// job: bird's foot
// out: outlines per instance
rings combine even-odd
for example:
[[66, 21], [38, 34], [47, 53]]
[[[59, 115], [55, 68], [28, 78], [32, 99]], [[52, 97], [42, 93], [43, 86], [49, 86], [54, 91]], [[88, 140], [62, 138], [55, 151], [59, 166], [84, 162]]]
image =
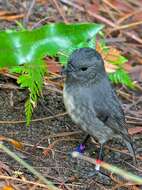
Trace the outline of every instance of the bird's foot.
[[75, 149], [75, 150], [73, 151], [78, 152], [83, 154], [85, 150], [85, 145], [83, 144], [79, 144]]
[[101, 161], [100, 159], [98, 159], [97, 158], [96, 163], [95, 169], [97, 172], [100, 171], [100, 167]]
[[67, 153], [67, 156], [68, 154], [69, 158], [72, 158], [72, 154], [76, 152], [76, 153], [83, 154], [85, 150], [85, 145], [84, 144], [80, 144], [75, 148], [74, 147], [73, 151]]
[[106, 179], [110, 178], [110, 176], [106, 174], [102, 171], [98, 170], [93, 170], [95, 171], [89, 172], [89, 174], [87, 176], [92, 178], [96, 176], [98, 176], [104, 179]]
[[97, 159], [96, 162], [95, 171], [90, 172], [88, 176], [89, 177], [93, 177], [97, 175], [98, 176], [106, 178], [109, 178], [109, 175], [105, 174], [101, 169], [100, 171], [101, 163], [102, 161], [99, 159]]

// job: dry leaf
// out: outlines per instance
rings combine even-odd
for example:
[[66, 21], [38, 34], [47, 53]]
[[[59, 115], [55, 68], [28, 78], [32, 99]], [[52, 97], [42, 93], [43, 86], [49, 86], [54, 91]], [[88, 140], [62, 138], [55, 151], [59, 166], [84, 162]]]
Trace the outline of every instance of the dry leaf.
[[106, 55], [105, 53], [105, 57], [104, 57], [106, 61], [111, 62], [116, 62], [121, 54], [119, 53], [121, 52], [113, 47], [111, 47], [110, 46], [109, 51]]
[[105, 62], [105, 69], [107, 73], [112, 73], [116, 71], [118, 67], [115, 65]]
[[8, 73], [8, 69], [6, 68], [0, 68], [0, 74]]
[[53, 59], [47, 57], [46, 59], [45, 57], [45, 60], [47, 64], [48, 70], [53, 73], [60, 73], [61, 71], [61, 65]]
[[107, 52], [105, 52], [99, 43], [96, 43], [96, 49], [102, 56], [104, 60], [109, 62], [113, 62], [117, 61], [119, 57], [121, 54], [121, 52], [113, 47], [109, 46], [108, 49], [109, 47], [109, 51]]
[[9, 142], [17, 149], [22, 149], [23, 148], [23, 144], [21, 142], [11, 139], [9, 139]]
[[7, 139], [6, 137], [2, 136], [0, 136], [0, 141], [3, 141]]
[[23, 144], [20, 142], [16, 140], [5, 137], [4, 136], [0, 136], [0, 141], [5, 141], [9, 142], [17, 149], [22, 149], [23, 148]]
[[14, 190], [14, 188], [8, 185], [7, 185], [3, 187], [2, 190]]
[[43, 152], [44, 156], [46, 156], [47, 157], [53, 148], [54, 147], [54, 143], [52, 144], [50, 144]]
[[120, 51], [119, 51], [116, 49], [112, 47], [109, 48], [109, 52], [104, 52], [103, 49], [99, 43], [96, 44], [96, 49], [101, 55], [105, 62], [105, 66], [106, 72], [111, 73], [111, 72], [115, 72], [117, 70], [118, 66], [113, 64], [110, 64], [110, 62], [114, 62], [118, 60], [118, 58], [120, 55]]
[[132, 135], [139, 133], [142, 133], [142, 127], [134, 127], [129, 129], [128, 130], [129, 134]]

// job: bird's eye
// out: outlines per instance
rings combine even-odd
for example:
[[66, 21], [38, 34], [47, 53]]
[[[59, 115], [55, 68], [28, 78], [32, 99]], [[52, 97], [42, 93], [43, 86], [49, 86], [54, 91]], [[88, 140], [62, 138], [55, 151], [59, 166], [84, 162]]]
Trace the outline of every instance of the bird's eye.
[[89, 68], [85, 67], [81, 67], [80, 69], [81, 71], [85, 71]]

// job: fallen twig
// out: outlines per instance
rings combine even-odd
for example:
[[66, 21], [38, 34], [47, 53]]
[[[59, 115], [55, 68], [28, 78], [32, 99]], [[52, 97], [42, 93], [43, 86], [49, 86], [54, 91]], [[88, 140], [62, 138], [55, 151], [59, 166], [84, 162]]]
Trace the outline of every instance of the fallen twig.
[[72, 157], [80, 159], [86, 161], [95, 165], [98, 165], [103, 168], [111, 172], [119, 175], [130, 181], [133, 181], [135, 186], [135, 184], [141, 185], [142, 183], [142, 178], [139, 176], [133, 174], [124, 170], [113, 165], [111, 165], [103, 161], [93, 159], [89, 157], [83, 155], [77, 152], [73, 152]]
[[58, 190], [60, 189], [56, 187], [51, 183], [53, 182], [48, 181], [44, 176], [35, 170], [32, 166], [27, 163], [22, 159], [19, 157], [13, 152], [1, 143], [0, 146], [1, 149], [14, 159], [18, 162], [23, 166], [26, 168], [32, 173], [36, 176], [43, 182], [45, 183], [47, 188], [50, 190]]
[[[42, 118], [34, 119], [30, 121], [32, 122], [37, 122], [47, 120], [49, 120], [60, 117], [67, 115], [67, 112], [62, 112], [64, 113], [55, 114], [57, 115]], [[26, 120], [16, 121], [11, 121], [13, 120], [9, 121], [0, 121], [0, 124], [15, 124], [26, 123]]]

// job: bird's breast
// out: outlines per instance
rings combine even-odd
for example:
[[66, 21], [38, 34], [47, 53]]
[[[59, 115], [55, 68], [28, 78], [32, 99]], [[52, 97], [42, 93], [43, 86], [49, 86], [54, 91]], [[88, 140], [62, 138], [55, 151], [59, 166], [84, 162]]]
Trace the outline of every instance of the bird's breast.
[[74, 98], [72, 94], [68, 92], [68, 89], [67, 91], [66, 86], [63, 91], [63, 97], [65, 106], [68, 112], [69, 111], [70, 112], [75, 109]]
[[75, 90], [73, 94], [72, 89], [65, 88], [67, 87], [65, 85], [64, 87], [63, 94], [63, 98], [66, 109], [68, 113], [72, 119], [76, 124], [80, 124], [80, 103], [77, 99], [78, 97], [76, 95]]

